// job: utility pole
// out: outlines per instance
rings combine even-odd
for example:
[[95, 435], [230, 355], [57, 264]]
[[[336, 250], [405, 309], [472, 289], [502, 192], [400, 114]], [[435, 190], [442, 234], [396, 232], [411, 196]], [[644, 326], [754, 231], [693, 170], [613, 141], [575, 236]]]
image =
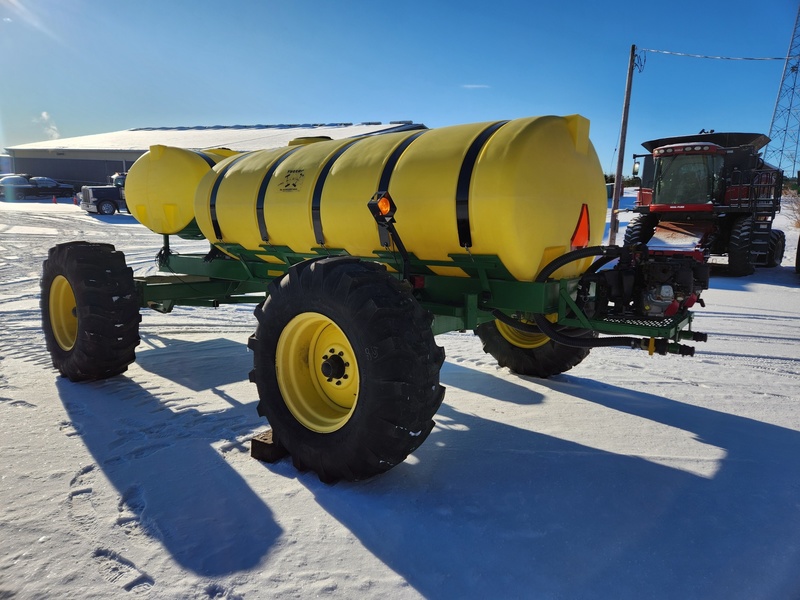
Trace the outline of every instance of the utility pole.
[[627, 129], [633, 73], [636, 51], [636, 46], [632, 44], [631, 48], [628, 68], [623, 109], [618, 148], [618, 159], [612, 198], [609, 239], [609, 245], [615, 245], [619, 226], [618, 212], [619, 210], [619, 203], [623, 188], [623, 167], [625, 152], [625, 144], [627, 133]]

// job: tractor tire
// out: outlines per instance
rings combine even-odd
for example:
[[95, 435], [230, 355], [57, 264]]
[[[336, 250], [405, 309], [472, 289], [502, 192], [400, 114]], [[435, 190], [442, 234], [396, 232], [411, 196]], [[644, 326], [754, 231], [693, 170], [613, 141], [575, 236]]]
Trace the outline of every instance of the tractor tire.
[[770, 233], [769, 248], [767, 262], [766, 266], [771, 268], [779, 266], [783, 259], [785, 251], [785, 235], [783, 231], [773, 229]]
[[629, 222], [624, 237], [624, 246], [630, 246], [640, 244], [647, 244], [653, 237], [659, 221], [658, 215], [640, 215]]
[[124, 372], [135, 359], [135, 348], [139, 343], [139, 324], [141, 320], [138, 301], [131, 268], [126, 266], [124, 254], [115, 250], [113, 245], [82, 242], [72, 242], [52, 247], [43, 265], [40, 303], [45, 341], [54, 367], [65, 377], [73, 381], [105, 379]]
[[798, 243], [798, 247], [796, 253], [795, 266], [795, 270], [796, 274], [800, 274], [800, 243]]
[[753, 273], [755, 269], [752, 262], [751, 251], [751, 241], [753, 225], [753, 218], [750, 216], [744, 216], [736, 220], [733, 225], [731, 231], [728, 246], [728, 275], [737, 277], [749, 275]]
[[[483, 344], [483, 351], [495, 357], [500, 367], [506, 367], [517, 374], [541, 378], [545, 378], [565, 372], [577, 365], [589, 355], [590, 349], [567, 346], [555, 342], [543, 334], [531, 334], [520, 331], [499, 321], [494, 321], [480, 324], [475, 331]], [[573, 330], [564, 332], [569, 335], [585, 338], [594, 337], [593, 333], [587, 330]]]
[[323, 482], [332, 483], [338, 480], [361, 480], [384, 472], [401, 462], [425, 440], [434, 426], [432, 418], [442, 402], [445, 390], [439, 383], [439, 372], [444, 359], [444, 350], [436, 345], [431, 329], [432, 317], [400, 282], [380, 265], [348, 257], [327, 257], [293, 265], [285, 275], [270, 284], [268, 299], [254, 311], [259, 325], [247, 345], [254, 353], [254, 366], [249, 379], [257, 385], [259, 398], [258, 413], [266, 417], [272, 427], [273, 439], [290, 454], [296, 469], [314, 471]]

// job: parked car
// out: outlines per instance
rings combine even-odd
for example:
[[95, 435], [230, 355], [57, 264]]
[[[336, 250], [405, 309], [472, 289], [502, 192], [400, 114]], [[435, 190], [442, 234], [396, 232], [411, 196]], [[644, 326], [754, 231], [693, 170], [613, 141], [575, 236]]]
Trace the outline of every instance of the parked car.
[[124, 186], [127, 173], [116, 173], [109, 177], [109, 185], [103, 186], [83, 186], [81, 192], [81, 198], [80, 207], [88, 212], [106, 215], [112, 215], [118, 211], [127, 210]]
[[8, 200], [13, 199], [18, 200], [22, 200], [29, 196], [38, 197], [43, 197], [54, 196], [58, 197], [71, 196], [75, 193], [72, 185], [61, 183], [48, 177], [32, 177], [28, 178], [23, 176], [15, 175], [0, 179], [0, 194], [4, 196]]

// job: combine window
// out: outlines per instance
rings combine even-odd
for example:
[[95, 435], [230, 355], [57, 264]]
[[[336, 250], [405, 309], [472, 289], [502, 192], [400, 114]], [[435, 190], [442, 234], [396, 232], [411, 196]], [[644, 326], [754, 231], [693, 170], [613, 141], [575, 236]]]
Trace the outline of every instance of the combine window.
[[653, 204], [705, 204], [717, 199], [721, 193], [721, 173], [723, 165], [723, 157], [711, 155], [676, 155], [672, 156], [658, 157], [656, 164]]

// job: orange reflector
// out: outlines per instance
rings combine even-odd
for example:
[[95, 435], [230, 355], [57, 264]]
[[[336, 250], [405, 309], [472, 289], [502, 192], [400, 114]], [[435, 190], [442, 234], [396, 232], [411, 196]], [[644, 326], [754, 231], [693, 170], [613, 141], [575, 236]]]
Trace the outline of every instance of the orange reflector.
[[381, 215], [387, 215], [391, 209], [391, 204], [389, 199], [385, 196], [378, 201], [377, 206], [379, 210]]
[[571, 250], [575, 250], [587, 247], [589, 242], [590, 234], [590, 219], [587, 204], [582, 204], [581, 211], [576, 228], [571, 239]]

